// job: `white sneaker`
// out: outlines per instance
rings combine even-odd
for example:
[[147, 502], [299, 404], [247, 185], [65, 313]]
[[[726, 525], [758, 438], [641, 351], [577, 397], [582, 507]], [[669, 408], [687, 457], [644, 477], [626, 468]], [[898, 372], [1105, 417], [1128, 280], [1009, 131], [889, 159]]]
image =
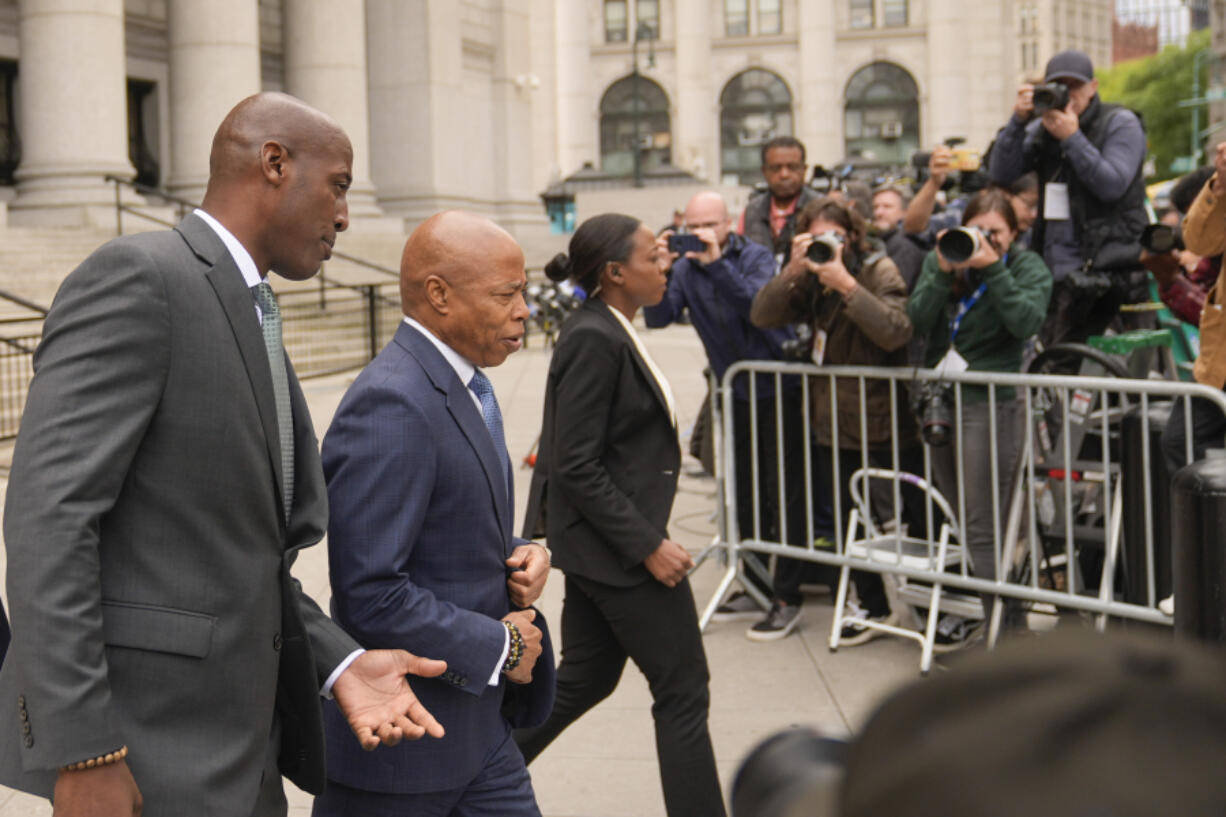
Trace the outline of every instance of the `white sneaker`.
[[900, 623], [900, 618], [894, 611], [882, 616], [870, 616], [867, 610], [854, 603], [848, 603], [845, 608], [842, 627], [839, 639], [839, 646], [857, 646], [888, 633], [866, 626], [865, 622], [871, 622], [895, 626]]

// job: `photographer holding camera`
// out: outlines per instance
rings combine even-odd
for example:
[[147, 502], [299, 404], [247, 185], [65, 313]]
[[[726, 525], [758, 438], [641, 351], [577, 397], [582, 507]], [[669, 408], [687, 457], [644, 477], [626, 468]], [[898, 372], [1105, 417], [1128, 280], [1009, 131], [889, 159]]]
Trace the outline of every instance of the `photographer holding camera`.
[[[694, 328], [703, 344], [712, 372], [721, 383], [729, 366], [741, 360], [783, 360], [785, 346], [794, 339], [789, 328], [761, 330], [749, 322], [750, 306], [757, 291], [774, 276], [775, 263], [768, 249], [731, 232], [731, 220], [725, 200], [718, 192], [698, 192], [684, 209], [682, 234], [665, 231], [672, 253], [693, 246], [673, 262], [666, 294], [659, 304], [642, 309], [648, 328], [664, 327], [678, 319], [687, 308]], [[793, 452], [808, 444], [804, 434], [799, 377], [781, 378], [782, 394], [775, 395], [775, 377], [759, 374], [751, 403], [750, 376], [735, 377], [730, 409], [734, 429], [737, 520], [742, 536], [750, 538], [757, 527], [765, 540], [783, 541], [780, 520], [779, 450], [776, 444], [776, 401], [780, 406], [783, 453]], [[789, 543], [804, 547], [807, 533], [803, 456], [784, 456], [782, 490]], [[769, 597], [782, 588], [787, 605], [800, 605], [800, 572], [805, 563], [783, 558], [776, 560], [774, 589], [750, 569], [745, 576]], [[715, 610], [715, 621], [729, 621], [761, 618], [761, 608], [746, 592], [736, 591]], [[755, 421], [758, 441], [756, 463], [761, 491], [757, 501], [760, 515], [755, 526], [752, 434]]]
[[1146, 276], [1139, 263], [1138, 237], [1148, 221], [1142, 168], [1147, 148], [1141, 120], [1131, 110], [1100, 101], [1089, 56], [1072, 49], [1056, 54], [1048, 63], [1043, 85], [1021, 85], [1010, 120], [1000, 131], [991, 154], [990, 175], [997, 184], [1008, 185], [1028, 171], [1037, 171], [1040, 185], [1039, 212], [1030, 245], [1043, 256], [1055, 279], [1049, 314], [1040, 334], [1043, 343], [1082, 342], [1090, 335], [1100, 334], [1117, 314], [1121, 303], [1138, 296], [1145, 300]]
[[[1204, 257], [1186, 248], [1182, 232], [1183, 220], [1196, 201], [1203, 201], [1200, 194], [1216, 171], [1211, 164], [1181, 177], [1171, 189], [1170, 198], [1172, 209], [1163, 214], [1159, 222], [1147, 226], [1141, 236], [1141, 262], [1153, 275], [1158, 285], [1159, 298], [1179, 320], [1198, 327], [1207, 295], [1216, 282], [1220, 263], [1220, 255]], [[1203, 222], [1204, 203], [1197, 205], [1197, 216], [1192, 219], [1194, 242], [1201, 237], [1198, 229]]]
[[[1204, 292], [1193, 299], [1199, 328], [1200, 347], [1194, 368], [1194, 381], [1218, 389], [1226, 387], [1226, 295], [1223, 291], [1221, 276], [1212, 274], [1220, 269], [1223, 254], [1226, 250], [1226, 143], [1217, 144], [1211, 176], [1202, 182], [1183, 222], [1182, 238], [1188, 250], [1204, 257], [1196, 278]], [[1168, 468], [1172, 474], [1185, 464], [1187, 441], [1191, 437], [1193, 460], [1203, 459], [1208, 449], [1220, 446], [1226, 427], [1226, 419], [1214, 404], [1198, 397], [1190, 400], [1190, 418], [1186, 416], [1182, 400], [1176, 403], [1162, 437], [1161, 444]]]
[[[814, 338], [812, 360], [819, 365], [904, 366], [912, 328], [905, 309], [907, 290], [895, 264], [882, 251], [871, 251], [863, 218], [853, 208], [827, 198], [806, 204], [799, 215], [789, 263], [755, 296], [749, 318], [759, 328], [774, 328], [804, 321], [812, 326]], [[892, 444], [896, 421], [901, 468], [915, 473], [923, 469], [914, 419], [905, 405], [891, 405], [890, 382], [872, 379], [863, 384], [867, 402], [862, 417], [859, 381], [854, 378], [841, 378], [836, 385], [838, 440], [833, 438], [829, 378], [816, 377], [811, 384], [812, 431], [815, 441], [814, 478], [832, 475], [834, 445], [839, 447], [839, 471], [836, 488], [844, 521], [850, 508], [848, 484], [852, 472], [866, 464], [892, 468]], [[858, 623], [868, 616], [879, 622], [896, 623], [879, 574], [853, 570], [860, 607], [851, 609], [841, 637], [843, 646], [864, 643], [881, 633]], [[913, 530], [924, 530], [923, 496], [915, 497], [910, 486], [903, 485], [903, 521]], [[792, 620], [800, 610], [777, 602], [774, 610], [753, 629], [767, 632]], [[861, 420], [868, 433], [869, 463], [861, 463]], [[826, 528], [814, 533], [834, 540], [833, 514], [822, 513]], [[814, 496], [815, 504], [834, 505], [827, 496]]]
[[[1042, 325], [1052, 290], [1051, 274], [1040, 256], [1014, 244], [1019, 232], [1015, 211], [1007, 192], [987, 189], [974, 196], [963, 213], [963, 228], [941, 233], [937, 247], [927, 257], [906, 311], [925, 344], [924, 366], [942, 366], [948, 371], [1019, 372], [1025, 343]], [[962, 459], [957, 463], [957, 448], [947, 439], [938, 446], [928, 424], [946, 423], [947, 430], [956, 422], [954, 396], [950, 384], [928, 382], [923, 392], [924, 436], [930, 443], [936, 487], [958, 508], [958, 474], [960, 468], [965, 494], [963, 528], [974, 572], [982, 578], [995, 578], [997, 533], [993, 528], [993, 490], [997, 492], [1002, 519], [1008, 502], [1011, 477], [1023, 428], [1013, 388], [996, 388], [995, 413], [996, 472], [991, 471], [992, 418], [986, 386], [963, 385], [961, 409]], [[938, 649], [964, 643], [970, 629], [965, 621], [948, 615], [938, 624]], [[985, 613], [989, 611], [993, 596], [984, 596]]]

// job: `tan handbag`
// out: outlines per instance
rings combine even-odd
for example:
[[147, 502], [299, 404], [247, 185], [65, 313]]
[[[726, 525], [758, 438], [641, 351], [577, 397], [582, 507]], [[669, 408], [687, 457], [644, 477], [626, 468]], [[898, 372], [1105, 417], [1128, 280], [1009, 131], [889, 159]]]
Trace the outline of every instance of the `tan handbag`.
[[1194, 375], [1196, 382], [1216, 388], [1226, 387], [1226, 315], [1222, 302], [1222, 281], [1224, 276], [1220, 275], [1204, 304], [1199, 325], [1199, 353], [1194, 365]]

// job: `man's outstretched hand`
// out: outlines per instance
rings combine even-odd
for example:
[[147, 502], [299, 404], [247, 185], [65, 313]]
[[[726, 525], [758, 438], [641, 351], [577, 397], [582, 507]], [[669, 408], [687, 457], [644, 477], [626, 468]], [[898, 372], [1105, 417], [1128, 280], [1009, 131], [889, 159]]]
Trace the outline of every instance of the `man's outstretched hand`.
[[405, 676], [436, 677], [446, 670], [445, 661], [422, 658], [402, 650], [371, 650], [362, 654], [338, 677], [332, 688], [332, 694], [363, 749], [369, 751], [381, 744], [394, 746], [403, 739], [416, 740], [427, 734], [436, 738], [444, 737], [444, 729], [419, 701], [411, 689]]

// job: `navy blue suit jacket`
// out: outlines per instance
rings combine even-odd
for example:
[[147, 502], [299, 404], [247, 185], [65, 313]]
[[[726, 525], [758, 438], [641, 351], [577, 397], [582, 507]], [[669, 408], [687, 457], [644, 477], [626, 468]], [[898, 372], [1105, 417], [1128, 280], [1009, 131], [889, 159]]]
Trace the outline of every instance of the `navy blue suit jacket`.
[[[341, 402], [321, 449], [331, 508], [328, 540], [334, 619], [367, 648], [399, 648], [448, 662], [448, 671], [438, 679], [411, 679], [416, 694], [447, 730], [443, 740], [426, 739], [362, 752], [334, 703], [325, 706], [328, 778], [353, 788], [390, 793], [418, 793], [462, 788], [477, 775], [490, 751], [507, 736], [508, 724], [502, 713], [507, 682], [488, 683], [501, 658], [506, 630], [499, 620], [510, 611], [505, 560], [521, 541], [512, 535], [513, 497], [509, 495], [509, 480], [469, 390], [438, 350], [416, 329], [402, 322], [394, 338], [358, 377]], [[535, 667], [532, 685], [513, 687], [511, 721], [516, 726], [542, 722], [552, 705], [555, 669], [551, 650], [546, 647]]]

